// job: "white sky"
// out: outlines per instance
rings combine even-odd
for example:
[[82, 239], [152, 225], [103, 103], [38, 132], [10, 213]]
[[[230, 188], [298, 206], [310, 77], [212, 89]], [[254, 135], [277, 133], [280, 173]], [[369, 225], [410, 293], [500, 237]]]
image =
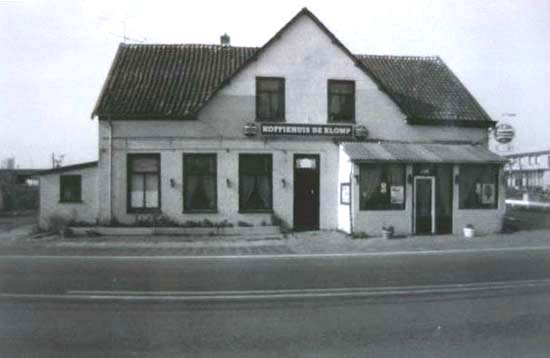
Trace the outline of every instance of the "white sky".
[[[303, 7], [307, 6], [353, 53], [409, 55], [440, 55], [495, 120], [504, 120], [515, 126], [517, 135], [514, 144], [514, 151], [550, 149], [549, 137], [550, 129], [548, 114], [550, 107], [550, 0], [544, 0], [380, 1], [301, 1], [187, 1], [62, 1], [0, 0], [0, 143], [0, 159], [15, 156], [19, 167], [49, 167], [51, 153], [65, 154], [65, 164], [97, 159], [97, 120], [91, 120], [90, 115], [118, 45], [122, 40], [125, 22], [127, 36], [150, 43], [218, 43], [220, 35], [227, 31], [233, 45], [261, 46]], [[515, 117], [503, 117], [502, 113], [517, 113]]]

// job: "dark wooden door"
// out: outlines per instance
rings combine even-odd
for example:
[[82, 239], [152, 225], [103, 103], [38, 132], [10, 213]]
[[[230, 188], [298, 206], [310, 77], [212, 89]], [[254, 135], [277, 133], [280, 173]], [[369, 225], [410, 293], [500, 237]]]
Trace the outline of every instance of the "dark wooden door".
[[294, 228], [297, 230], [315, 230], [319, 228], [319, 183], [320, 179], [319, 162], [319, 155], [294, 155]]

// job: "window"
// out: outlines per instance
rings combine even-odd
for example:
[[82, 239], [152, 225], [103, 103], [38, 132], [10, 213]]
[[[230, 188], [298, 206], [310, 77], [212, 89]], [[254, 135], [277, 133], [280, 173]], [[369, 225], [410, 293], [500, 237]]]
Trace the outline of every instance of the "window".
[[201, 212], [208, 211], [213, 212], [217, 210], [217, 179], [216, 175], [217, 171], [217, 163], [215, 154], [184, 154], [183, 159], [184, 195], [184, 211], [197, 212]]
[[354, 81], [346, 81], [328, 80], [328, 118], [329, 122], [353, 122], [355, 119], [355, 85]]
[[60, 202], [81, 202], [81, 175], [60, 175]]
[[403, 210], [405, 207], [405, 166], [398, 164], [363, 164], [360, 168], [360, 210]]
[[460, 167], [459, 186], [459, 209], [472, 209], [497, 208], [498, 196], [498, 166], [484, 165], [464, 165]]
[[239, 207], [240, 211], [270, 211], [272, 208], [272, 156], [269, 154], [265, 155], [241, 154], [239, 157]]
[[160, 208], [160, 154], [128, 154], [128, 200], [127, 204], [129, 212], [145, 212], [158, 211]]
[[256, 117], [258, 121], [285, 121], [285, 83], [284, 78], [278, 78], [256, 77]]

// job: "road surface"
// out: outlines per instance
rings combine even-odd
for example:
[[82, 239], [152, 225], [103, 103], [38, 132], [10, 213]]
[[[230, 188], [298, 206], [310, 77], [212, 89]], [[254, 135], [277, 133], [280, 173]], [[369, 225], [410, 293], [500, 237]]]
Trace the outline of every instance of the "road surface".
[[[117, 257], [0, 257], [0, 341], [0, 357], [358, 357], [373, 356], [396, 357], [547, 357], [550, 351], [550, 285], [521, 286], [518, 282], [550, 279], [550, 249], [452, 253], [310, 257], [178, 258]], [[339, 289], [361, 289], [391, 293], [386, 295], [344, 296], [307, 295], [281, 299], [214, 299], [220, 291], [298, 290], [302, 292], [334, 292]], [[500, 285], [504, 283], [512, 285], [508, 289], [439, 293], [437, 287], [462, 287]], [[184, 296], [186, 292], [210, 292], [206, 298], [195, 300], [170, 300], [170, 292]], [[419, 285], [427, 288], [427, 294], [391, 294], [392, 290]], [[155, 292], [162, 294], [149, 301], [145, 299]], [[103, 293], [113, 299], [97, 299]]]

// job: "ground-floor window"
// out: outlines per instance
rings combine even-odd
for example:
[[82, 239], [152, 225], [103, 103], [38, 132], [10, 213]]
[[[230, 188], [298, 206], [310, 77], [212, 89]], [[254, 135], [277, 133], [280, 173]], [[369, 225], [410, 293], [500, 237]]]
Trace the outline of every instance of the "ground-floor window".
[[160, 154], [128, 154], [128, 211], [132, 212], [155, 211], [160, 209]]
[[405, 165], [397, 164], [362, 164], [360, 167], [360, 210], [403, 210], [405, 207]]
[[459, 205], [460, 209], [489, 209], [497, 207], [498, 197], [498, 175], [499, 167], [494, 165], [462, 165], [460, 168], [459, 183]]
[[183, 159], [184, 195], [184, 211], [197, 212], [211, 211], [212, 212], [217, 210], [217, 167], [216, 154], [184, 154]]
[[239, 210], [244, 212], [259, 211], [267, 211], [272, 210], [272, 154], [241, 154], [239, 157]]
[[60, 175], [60, 202], [81, 202], [81, 175]]

